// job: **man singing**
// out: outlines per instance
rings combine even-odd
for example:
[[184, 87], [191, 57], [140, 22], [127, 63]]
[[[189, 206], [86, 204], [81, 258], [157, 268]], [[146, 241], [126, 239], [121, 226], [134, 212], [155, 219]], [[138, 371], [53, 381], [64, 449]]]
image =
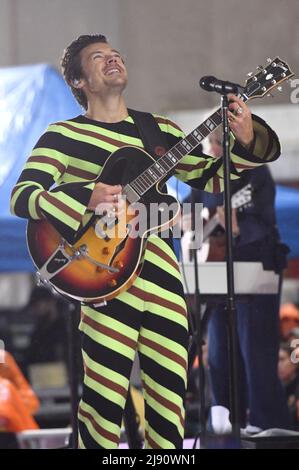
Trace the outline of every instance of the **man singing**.
[[[182, 448], [185, 416], [184, 401], [186, 380], [188, 336], [188, 322], [181, 278], [171, 238], [163, 238], [158, 234], [148, 236], [142, 271], [132, 286], [102, 307], [82, 305], [82, 316], [80, 327], [82, 334], [82, 350], [85, 373], [82, 398], [78, 411], [80, 448], [116, 448], [119, 442], [120, 430], [132, 365], [136, 350], [139, 354], [145, 405], [145, 448], [174, 449]], [[71, 242], [78, 229], [83, 226], [100, 203], [118, 211], [120, 207], [117, 197], [122, 191], [121, 185], [111, 186], [96, 181], [109, 155], [118, 148], [128, 145], [144, 148], [144, 144], [123, 95], [128, 80], [126, 67], [120, 53], [109, 44], [103, 35], [84, 35], [73, 41], [65, 51], [62, 61], [63, 74], [75, 97], [85, 110], [84, 114], [69, 120], [52, 124], [37, 142], [12, 192], [11, 211], [18, 216], [38, 220], [46, 218], [67, 241]], [[229, 116], [233, 136], [231, 149], [232, 165], [232, 177], [236, 178], [243, 169], [253, 168], [278, 158], [281, 149], [276, 135], [260, 118], [252, 117], [246, 103], [232, 94]], [[197, 151], [182, 159], [176, 168], [176, 177], [194, 187], [212, 192], [223, 190], [223, 163]], [[178, 126], [165, 117], [153, 115], [170, 148], [185, 136]]]

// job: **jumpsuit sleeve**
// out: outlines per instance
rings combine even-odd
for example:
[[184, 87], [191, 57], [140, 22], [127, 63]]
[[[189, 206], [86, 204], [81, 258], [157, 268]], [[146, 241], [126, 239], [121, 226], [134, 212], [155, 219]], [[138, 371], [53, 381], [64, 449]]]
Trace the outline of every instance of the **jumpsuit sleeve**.
[[69, 156], [65, 151], [66, 145], [65, 138], [60, 131], [60, 124], [52, 124], [40, 138], [34, 148], [25, 165], [17, 182], [12, 191], [10, 205], [11, 213], [19, 217], [37, 220], [46, 218], [67, 241], [71, 244], [82, 223], [82, 219], [87, 212], [90, 198], [96, 182], [95, 180], [91, 180], [76, 182], [62, 183], [64, 174], [69, 164]]

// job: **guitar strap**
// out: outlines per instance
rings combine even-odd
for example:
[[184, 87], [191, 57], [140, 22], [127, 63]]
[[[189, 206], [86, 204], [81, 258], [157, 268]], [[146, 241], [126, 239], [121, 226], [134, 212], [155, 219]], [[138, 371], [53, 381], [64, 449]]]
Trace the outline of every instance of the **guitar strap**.
[[157, 158], [161, 157], [170, 147], [164, 134], [160, 129], [158, 124], [153, 115], [149, 113], [128, 109], [129, 115], [132, 117], [137, 128], [145, 149], [152, 157]]
[[[166, 153], [170, 147], [164, 134], [160, 129], [158, 124], [153, 115], [149, 113], [128, 109], [129, 115], [132, 117], [137, 128], [145, 149], [153, 158], [157, 159]], [[167, 193], [167, 187], [165, 183], [168, 178], [166, 178], [165, 181], [161, 181], [160, 185], [160, 189]]]

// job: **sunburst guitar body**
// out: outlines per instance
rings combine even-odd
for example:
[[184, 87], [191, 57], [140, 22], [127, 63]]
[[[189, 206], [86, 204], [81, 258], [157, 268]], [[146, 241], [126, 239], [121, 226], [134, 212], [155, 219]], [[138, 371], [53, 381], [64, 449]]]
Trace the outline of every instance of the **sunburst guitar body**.
[[87, 226], [78, 233], [74, 244], [68, 244], [47, 220], [29, 222], [27, 228], [27, 242], [29, 251], [43, 281], [47, 280], [60, 292], [82, 302], [95, 303], [109, 300], [130, 287], [142, 269], [142, 260], [148, 235], [171, 227], [180, 215], [180, 206], [177, 200], [159, 188], [164, 184], [158, 183], [149, 189], [144, 196], [132, 201], [136, 197], [134, 192], [125, 193], [128, 188], [128, 184], [156, 161], [147, 153], [141, 149], [127, 146], [119, 149], [110, 156], [103, 168], [99, 181], [111, 185], [121, 184], [124, 189], [125, 201], [125, 210], [118, 216], [106, 214], [92, 217]]

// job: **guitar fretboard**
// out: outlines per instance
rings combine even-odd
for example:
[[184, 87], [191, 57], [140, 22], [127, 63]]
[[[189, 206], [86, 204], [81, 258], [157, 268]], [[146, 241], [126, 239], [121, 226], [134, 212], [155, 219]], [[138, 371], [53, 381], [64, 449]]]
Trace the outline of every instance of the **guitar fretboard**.
[[163, 179], [172, 172], [172, 171], [183, 157], [193, 151], [201, 142], [205, 138], [221, 124], [222, 121], [221, 110], [220, 108], [201, 124], [188, 135], [168, 151], [154, 163], [129, 184], [140, 197], [147, 192], [152, 186]]

